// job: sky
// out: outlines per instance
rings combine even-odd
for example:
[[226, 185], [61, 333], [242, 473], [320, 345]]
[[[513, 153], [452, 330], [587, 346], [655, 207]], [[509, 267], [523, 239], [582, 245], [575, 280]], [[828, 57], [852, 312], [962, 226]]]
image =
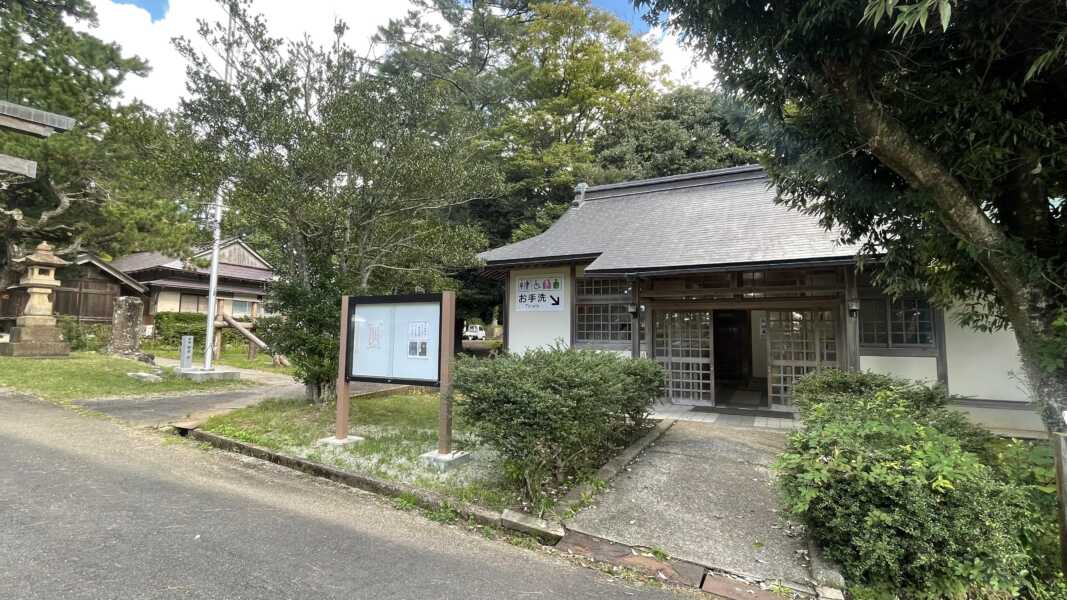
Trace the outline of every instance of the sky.
[[[130, 77], [123, 85], [123, 92], [127, 100], [138, 99], [158, 109], [175, 108], [185, 91], [185, 63], [175, 50], [171, 41], [177, 35], [196, 40], [197, 19], [222, 20], [225, 12], [215, 0], [90, 0], [97, 12], [99, 25], [88, 30], [99, 38], [120, 44], [126, 54], [134, 54], [148, 61], [152, 71], [147, 77]], [[328, 43], [332, 36], [334, 19], [343, 19], [349, 26], [348, 43], [358, 50], [370, 50], [370, 40], [379, 26], [404, 15], [410, 6], [407, 0], [253, 0], [253, 9], [265, 15], [273, 35], [292, 39], [301, 38], [306, 32], [312, 39]], [[694, 60], [694, 54], [680, 43], [677, 36], [649, 26], [629, 0], [591, 0], [594, 5], [612, 12], [631, 25], [636, 33], [646, 36], [660, 50], [664, 63], [670, 66], [673, 81], [697, 85], [710, 85], [715, 75], [706, 61]]]

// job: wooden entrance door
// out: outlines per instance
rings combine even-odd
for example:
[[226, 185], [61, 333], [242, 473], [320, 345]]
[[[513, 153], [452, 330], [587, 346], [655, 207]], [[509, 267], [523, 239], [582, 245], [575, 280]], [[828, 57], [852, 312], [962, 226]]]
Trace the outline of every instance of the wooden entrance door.
[[837, 340], [834, 314], [832, 310], [807, 309], [803, 310], [773, 310], [767, 312], [768, 374], [768, 395], [772, 404], [793, 405], [793, 387], [796, 381], [805, 375], [821, 368], [837, 366]]
[[673, 403], [691, 405], [714, 405], [713, 319], [711, 311], [656, 311], [654, 326], [654, 357], [667, 371], [666, 396]]

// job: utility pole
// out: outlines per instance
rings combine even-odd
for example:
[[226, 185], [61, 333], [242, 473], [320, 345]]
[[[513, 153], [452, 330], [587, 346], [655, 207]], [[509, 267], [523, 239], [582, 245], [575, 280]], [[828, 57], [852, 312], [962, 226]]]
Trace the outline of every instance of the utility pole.
[[[213, 212], [213, 237], [209, 281], [209, 287], [204, 358], [204, 370], [213, 370], [212, 362], [214, 346], [219, 258], [223, 209], [225, 178], [219, 184], [214, 195]], [[234, 21], [233, 7], [231, 3], [228, 7], [229, 18], [226, 42], [224, 77], [225, 86], [229, 88], [231, 71], [232, 37]]]

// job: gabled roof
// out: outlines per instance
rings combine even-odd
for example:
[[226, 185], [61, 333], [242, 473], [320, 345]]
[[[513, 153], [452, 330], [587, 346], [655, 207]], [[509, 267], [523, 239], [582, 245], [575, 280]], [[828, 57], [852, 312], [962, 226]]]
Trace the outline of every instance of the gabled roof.
[[91, 254], [85, 253], [78, 255], [73, 262], [78, 265], [91, 264], [119, 281], [130, 288], [142, 294], [147, 293], [148, 289], [145, 285], [131, 278], [127, 275], [106, 262]]
[[[235, 244], [239, 245], [270, 269], [273, 268], [268, 261], [253, 249], [239, 237], [232, 237], [220, 241], [220, 250]], [[196, 248], [195, 258], [199, 258], [209, 256], [212, 249], [212, 244], [205, 244]]]
[[[165, 269], [207, 275], [210, 269], [198, 267], [187, 269], [181, 259], [172, 257], [158, 252], [140, 252], [117, 258], [111, 262], [111, 266], [125, 273], [133, 273], [155, 268]], [[219, 268], [219, 276], [249, 280], [267, 282], [272, 280], [274, 274], [271, 270], [232, 264], [220, 263]], [[222, 242], [220, 247], [224, 248], [237, 243], [265, 264], [270, 265], [262, 257], [241, 240], [236, 237]], [[194, 258], [200, 258], [210, 254], [211, 248], [202, 246], [195, 249]]]
[[697, 270], [774, 264], [852, 262], [859, 247], [840, 244], [838, 231], [828, 231], [812, 216], [775, 204], [776, 193], [761, 166], [747, 166], [587, 188], [583, 203], [575, 202], [555, 224], [538, 236], [483, 253], [482, 257], [491, 268], [512, 265], [593, 260], [586, 268], [587, 273], [611, 274]]

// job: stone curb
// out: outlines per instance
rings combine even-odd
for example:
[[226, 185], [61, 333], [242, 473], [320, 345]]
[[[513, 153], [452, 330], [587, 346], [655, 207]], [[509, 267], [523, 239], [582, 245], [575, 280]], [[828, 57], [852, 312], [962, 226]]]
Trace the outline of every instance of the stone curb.
[[[610, 460], [596, 472], [597, 479], [606, 483], [616, 477], [618, 473], [636, 458], [640, 454], [666, 433], [675, 423], [678, 419], [670, 418], [665, 418], [660, 420], [652, 430], [626, 448], [618, 455]], [[595, 487], [588, 483], [583, 483], [568, 492], [553, 509], [554, 515], [561, 521], [567, 520], [564, 516], [571, 512], [583, 502], [585, 498], [595, 495], [597, 491]]]

